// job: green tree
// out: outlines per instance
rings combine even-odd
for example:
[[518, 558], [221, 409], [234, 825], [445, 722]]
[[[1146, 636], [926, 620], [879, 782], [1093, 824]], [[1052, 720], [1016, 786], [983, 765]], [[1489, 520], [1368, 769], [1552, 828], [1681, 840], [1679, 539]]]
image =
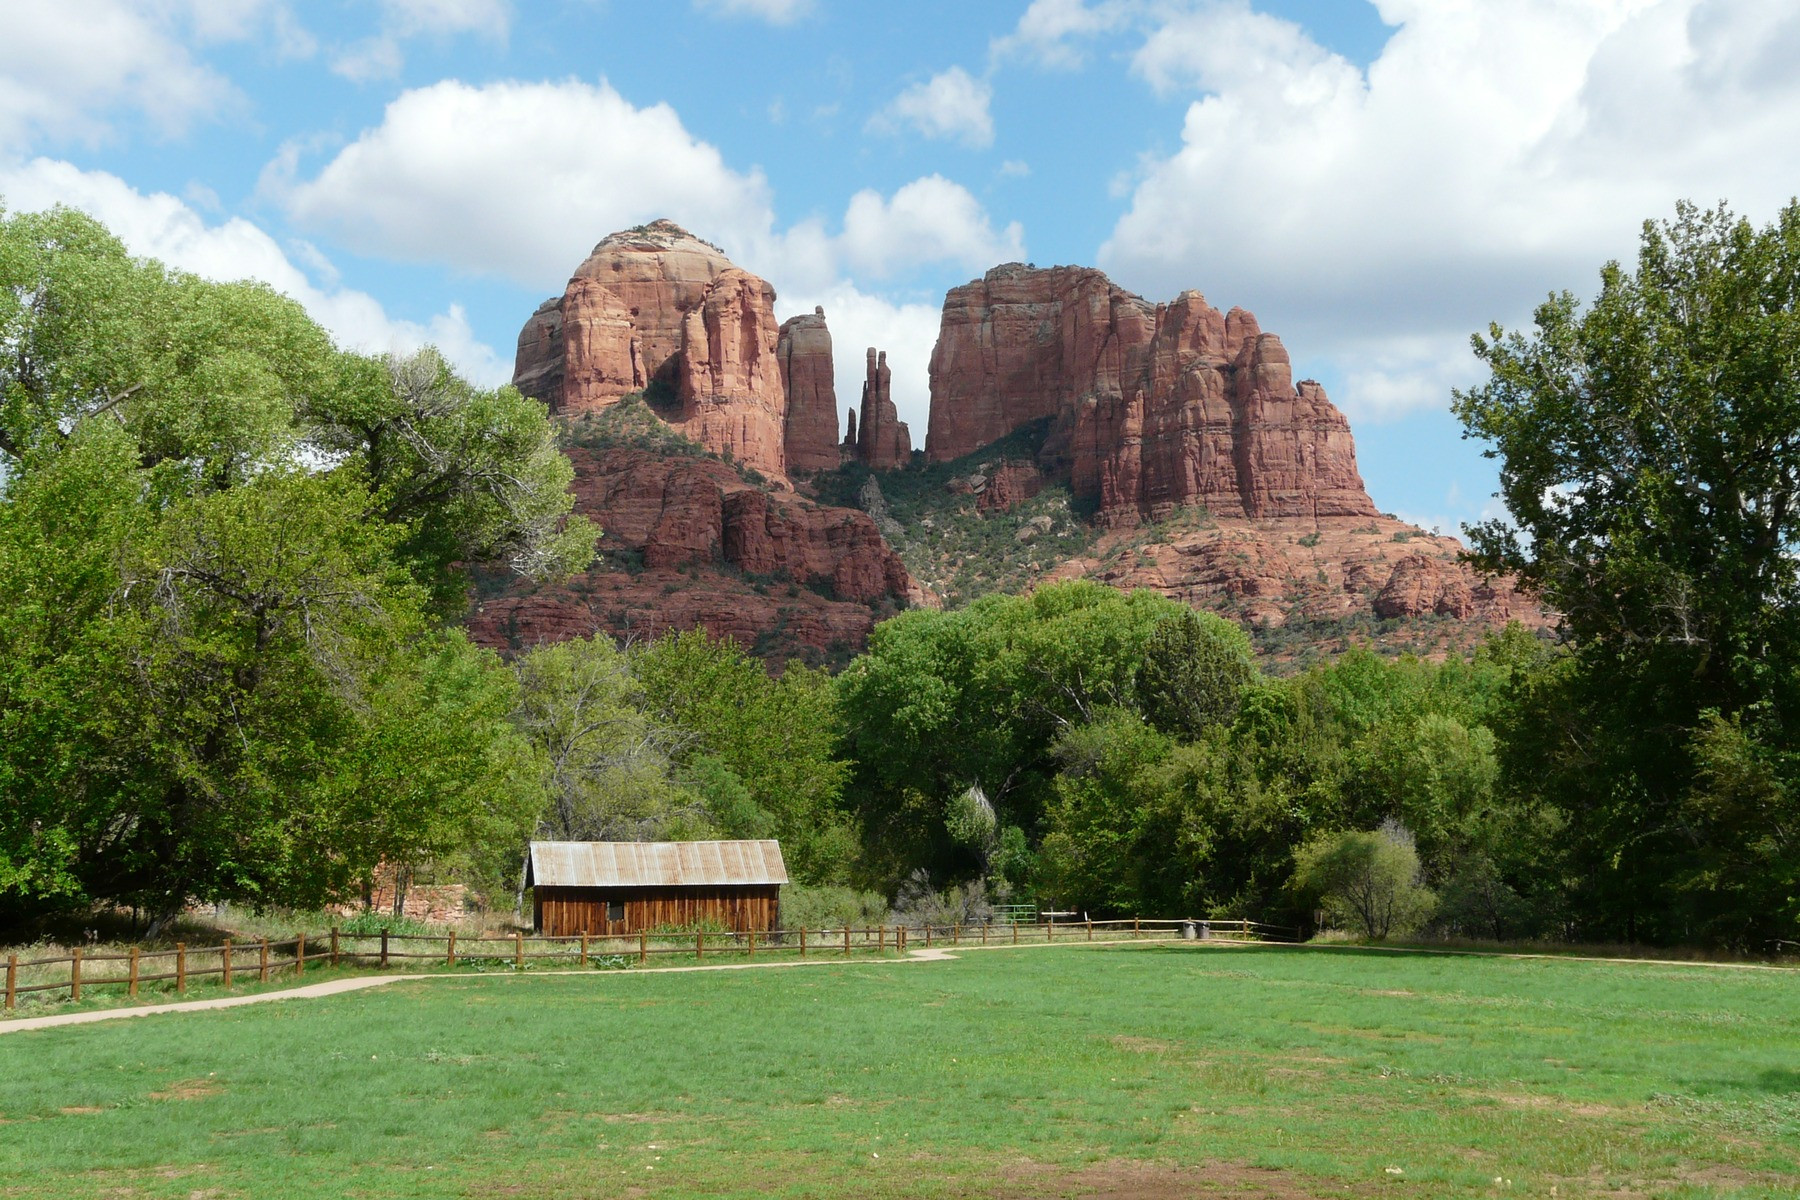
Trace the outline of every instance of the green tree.
[[[317, 904], [384, 858], [401, 865], [468, 854], [486, 839], [515, 840], [536, 803], [525, 751], [509, 721], [513, 683], [498, 660], [442, 626], [462, 587], [454, 564], [498, 554], [547, 577], [581, 563], [594, 532], [568, 519], [567, 475], [544, 410], [509, 390], [483, 394], [454, 381], [431, 354], [404, 363], [340, 353], [295, 304], [256, 284], [213, 284], [131, 256], [92, 219], [63, 210], [0, 218], [0, 793], [0, 916], [111, 899], [166, 918], [189, 899]], [[347, 411], [384, 409], [391, 421], [352, 433]]]
[[1776, 835], [1772, 812], [1735, 831], [1763, 850], [1727, 877], [1705, 866], [1717, 828], [1690, 819], [1706, 762], [1708, 712], [1731, 724], [1772, 770], [1785, 772], [1800, 708], [1800, 298], [1800, 204], [1792, 203], [1760, 230], [1725, 210], [1679, 205], [1674, 221], [1645, 224], [1635, 271], [1607, 263], [1597, 298], [1584, 308], [1566, 292], [1540, 306], [1531, 335], [1493, 330], [1474, 344], [1492, 377], [1454, 400], [1463, 427], [1501, 461], [1501, 486], [1510, 516], [1470, 529], [1476, 559], [1487, 568], [1513, 572], [1563, 614], [1573, 654], [1517, 696], [1528, 707], [1510, 726], [1516, 742], [1501, 754], [1511, 781], [1566, 813], [1583, 907], [1595, 915], [1589, 935], [1655, 939], [1716, 938], [1745, 944], [1795, 931], [1782, 906], [1796, 871], [1791, 843]]
[[1058, 766], [1052, 749], [1059, 737], [1112, 708], [1136, 709], [1139, 673], [1152, 637], [1162, 622], [1181, 619], [1187, 607], [1149, 591], [1123, 593], [1103, 585], [1079, 581], [1044, 586], [1024, 597], [989, 596], [953, 613], [918, 609], [882, 623], [871, 636], [870, 648], [839, 679], [855, 772], [851, 792], [872, 843], [878, 874], [890, 883], [921, 867], [947, 879], [968, 879], [980, 871], [983, 859], [949, 834], [950, 804], [973, 784], [989, 799], [1001, 827], [1014, 826], [1039, 839]]
[[1107, 710], [1095, 722], [1069, 728], [1053, 747], [1060, 766], [1043, 846], [1046, 889], [1058, 904], [1109, 915], [1143, 912], [1145, 908], [1144, 868], [1170, 854], [1171, 847], [1146, 844], [1145, 826], [1160, 790], [1156, 770], [1169, 756], [1173, 743], [1131, 710]]
[[1244, 689], [1256, 680], [1249, 637], [1240, 626], [1213, 614], [1184, 610], [1159, 622], [1149, 638], [1138, 680], [1139, 704], [1147, 719], [1162, 732], [1192, 741], [1214, 726], [1234, 722]]
[[674, 757], [693, 786], [706, 793], [719, 823], [740, 837], [764, 830], [781, 840], [785, 858], [797, 882], [808, 884], [842, 883], [847, 879], [859, 845], [855, 827], [839, 805], [848, 767], [837, 755], [843, 731], [838, 696], [827, 674], [791, 662], [779, 679], [770, 678], [761, 662], [747, 654], [734, 640], [712, 638], [705, 630], [695, 628], [632, 648], [632, 671], [642, 688], [647, 713], [674, 734]]
[[535, 648], [513, 662], [520, 689], [515, 721], [537, 753], [544, 806], [536, 821], [535, 835], [550, 840], [655, 840], [702, 836], [712, 830], [700, 796], [676, 783], [672, 755], [678, 734], [655, 721], [645, 709], [644, 690], [632, 672], [632, 664], [607, 635], [600, 633]]
[[1410, 836], [1402, 827], [1391, 823], [1370, 832], [1349, 831], [1312, 838], [1295, 852], [1295, 881], [1298, 888], [1321, 899], [1328, 917], [1367, 938], [1382, 940], [1393, 934], [1404, 935], [1422, 926], [1435, 907], [1435, 896], [1420, 884], [1420, 864]]

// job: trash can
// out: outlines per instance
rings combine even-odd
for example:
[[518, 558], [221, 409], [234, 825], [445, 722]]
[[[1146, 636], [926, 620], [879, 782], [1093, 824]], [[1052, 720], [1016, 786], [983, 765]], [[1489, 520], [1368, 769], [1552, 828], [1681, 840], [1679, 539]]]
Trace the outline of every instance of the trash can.
[[1185, 920], [1181, 922], [1181, 936], [1183, 940], [1196, 940], [1198, 936], [1195, 922], [1191, 920]]

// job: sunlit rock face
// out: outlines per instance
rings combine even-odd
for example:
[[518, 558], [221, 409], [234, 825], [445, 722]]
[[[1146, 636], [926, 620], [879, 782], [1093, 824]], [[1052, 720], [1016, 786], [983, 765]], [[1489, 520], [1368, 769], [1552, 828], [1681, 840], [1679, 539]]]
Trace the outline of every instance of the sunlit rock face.
[[1252, 315], [1238, 308], [1222, 314], [1194, 290], [1155, 305], [1116, 286], [1098, 270], [1076, 267], [1036, 268], [1010, 263], [948, 293], [930, 369], [931, 409], [925, 457], [948, 462], [1046, 417], [1053, 423], [1042, 466], [1053, 474], [1066, 471], [1076, 496], [1095, 502], [1102, 522], [1126, 525], [1199, 504], [1217, 515], [1255, 518], [1371, 516], [1377, 513], [1358, 473], [1349, 422], [1313, 380], [1294, 384], [1287, 352], [1276, 335], [1263, 333]]

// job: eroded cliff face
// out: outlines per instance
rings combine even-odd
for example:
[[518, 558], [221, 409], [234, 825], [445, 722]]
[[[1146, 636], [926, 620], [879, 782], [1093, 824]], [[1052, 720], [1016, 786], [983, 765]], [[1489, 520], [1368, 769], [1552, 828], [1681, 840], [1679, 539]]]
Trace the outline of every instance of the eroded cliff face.
[[787, 400], [786, 451], [790, 472], [809, 473], [833, 469], [840, 464], [832, 340], [822, 307], [812, 313], [796, 316], [783, 323], [778, 333], [777, 356]]
[[539, 306], [520, 334], [513, 381], [521, 391], [545, 402], [555, 413], [572, 415], [604, 409], [631, 392], [647, 390], [662, 406], [665, 419], [707, 449], [728, 455], [778, 481], [787, 481], [787, 397], [777, 356], [778, 327], [773, 315], [774, 291], [765, 281], [733, 265], [721, 251], [670, 222], [662, 221], [609, 236], [577, 267], [562, 297]]
[[1076, 497], [1096, 503], [1101, 523], [1116, 525], [1161, 518], [1183, 506], [1202, 505], [1217, 516], [1250, 518], [1372, 516], [1377, 512], [1360, 479], [1348, 422], [1313, 380], [1294, 384], [1286, 348], [1241, 308], [1222, 314], [1194, 290], [1158, 306], [1119, 288], [1096, 269], [1069, 267], [1041, 269], [1010, 264], [949, 292], [931, 365], [932, 402], [926, 456], [936, 463], [959, 458], [1036, 420], [1053, 421], [1042, 464], [1048, 473], [1066, 474]]
[[929, 602], [867, 514], [853, 510], [820, 506], [790, 493], [773, 493], [751, 485], [726, 463], [632, 448], [590, 450], [572, 445], [577, 509], [604, 527], [602, 555], [591, 570], [557, 587], [516, 588], [478, 603], [469, 623], [472, 635], [483, 644], [515, 650], [605, 630], [618, 637], [655, 636], [670, 630], [705, 627], [716, 636], [729, 636], [777, 663], [797, 655], [821, 662], [862, 649], [875, 622], [910, 603]]
[[911, 440], [908, 426], [899, 420], [897, 408], [891, 398], [891, 371], [887, 364], [885, 352], [870, 346], [866, 352], [866, 376], [862, 391], [860, 431], [855, 440], [858, 459], [873, 470], [893, 470], [911, 463]]

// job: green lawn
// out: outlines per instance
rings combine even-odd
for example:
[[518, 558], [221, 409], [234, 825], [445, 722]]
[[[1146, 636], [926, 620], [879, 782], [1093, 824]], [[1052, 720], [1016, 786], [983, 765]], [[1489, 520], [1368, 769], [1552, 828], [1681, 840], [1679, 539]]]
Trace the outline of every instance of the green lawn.
[[689, 974], [610, 972], [575, 977], [441, 976], [347, 996], [0, 1036], [0, 1197], [886, 1196], [1047, 1195], [1306, 1197], [1317, 1196], [1800, 1196], [1800, 973], [1293, 948], [1077, 947], [967, 952], [960, 961]]

